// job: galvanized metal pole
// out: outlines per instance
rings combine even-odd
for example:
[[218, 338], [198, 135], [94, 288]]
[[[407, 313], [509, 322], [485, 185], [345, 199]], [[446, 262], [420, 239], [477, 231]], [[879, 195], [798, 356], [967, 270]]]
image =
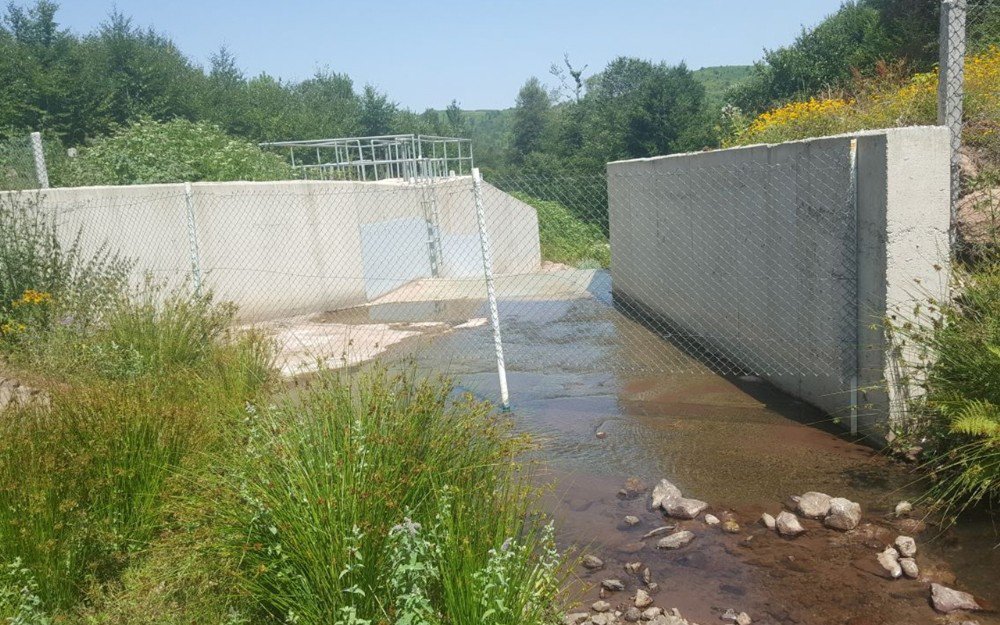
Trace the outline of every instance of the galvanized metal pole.
[[858, 245], [860, 229], [858, 206], [858, 162], [857, 158], [858, 142], [857, 138], [852, 138], [850, 142], [849, 169], [849, 200], [852, 210], [855, 230], [853, 234], [854, 243], [853, 247], [855, 276], [854, 292], [855, 302], [855, 311], [853, 357], [853, 370], [850, 382], [850, 433], [855, 436], [858, 431], [859, 401], [859, 381], [861, 365], [861, 325], [862, 321], [861, 304], [859, 294], [860, 266], [859, 252]]
[[951, 249], [954, 250], [957, 243], [957, 206], [960, 193], [960, 154], [962, 126], [964, 87], [964, 70], [966, 47], [966, 0], [943, 0], [941, 4], [939, 35], [939, 76], [938, 99], [938, 124], [949, 128], [951, 132], [951, 214], [949, 234]]
[[184, 188], [187, 213], [187, 225], [189, 241], [189, 253], [192, 270], [192, 276], [195, 295], [201, 295], [202, 277], [200, 254], [200, 248], [195, 217], [193, 194], [191, 183], [187, 182]]
[[481, 184], [481, 176], [478, 168], [472, 168], [474, 198], [481, 246], [481, 251], [493, 332], [495, 352], [496, 357], [502, 406], [504, 410], [509, 410], [510, 405], [499, 317], [492, 268], [492, 260], [489, 239], [486, 224], [485, 212]]
[[40, 132], [32, 132], [30, 136], [38, 184], [40, 188], [45, 189], [49, 188], [49, 181], [41, 136]]

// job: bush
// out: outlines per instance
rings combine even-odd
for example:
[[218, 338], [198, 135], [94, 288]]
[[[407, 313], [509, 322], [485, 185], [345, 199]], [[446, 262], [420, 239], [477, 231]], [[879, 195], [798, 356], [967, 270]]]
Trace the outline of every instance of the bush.
[[42, 210], [32, 197], [12, 193], [0, 199], [0, 346], [27, 345], [49, 330], [56, 319], [66, 324], [84, 328], [91, 323], [124, 288], [133, 264], [103, 247], [91, 254], [84, 252], [79, 234], [67, 247], [60, 240], [53, 217]]
[[[859, 79], [848, 89], [836, 96], [791, 103], [761, 114], [746, 127], [725, 140], [725, 145], [743, 145], [755, 143], [773, 143], [859, 130], [936, 123], [937, 72], [918, 73], [908, 78], [901, 78], [902, 68], [882, 64], [873, 78]], [[991, 47], [979, 54], [968, 57], [966, 63], [964, 142], [974, 145], [992, 144], [996, 139], [1000, 114], [1000, 48]]]
[[468, 399], [449, 403], [449, 385], [415, 381], [409, 374], [391, 375], [379, 367], [350, 380], [325, 372], [298, 401], [262, 413], [250, 441], [247, 462], [233, 486], [245, 499], [230, 520], [231, 552], [239, 555], [246, 592], [258, 602], [261, 615], [275, 622], [319, 623], [538, 623], [554, 621], [553, 600], [559, 588], [559, 561], [551, 547], [551, 535], [527, 518], [529, 494], [519, 478], [513, 458], [526, 447], [524, 439], [510, 437], [510, 424], [493, 414], [489, 406]]
[[599, 226], [585, 221], [576, 216], [560, 202], [535, 198], [522, 193], [514, 192], [513, 196], [535, 208], [538, 214], [540, 247], [542, 258], [552, 262], [567, 264], [573, 267], [591, 267], [608, 268], [610, 264], [610, 247], [608, 239]]
[[102, 185], [118, 185], [207, 181], [254, 181], [292, 179], [292, 170], [279, 156], [263, 152], [254, 144], [229, 136], [216, 126], [179, 119], [165, 122], [156, 121], [146, 118], [80, 150], [80, 155], [70, 164], [64, 177], [67, 184], [75, 186]]
[[912, 403], [914, 419], [904, 443], [920, 438], [926, 470], [933, 481], [926, 497], [951, 519], [977, 503], [1000, 503], [1000, 387], [997, 383], [1000, 378], [1000, 262], [993, 260], [972, 268], [962, 267], [955, 271], [954, 282], [960, 294], [953, 302], [942, 304], [932, 301], [919, 311], [916, 319], [896, 329], [911, 354], [911, 372], [922, 384], [926, 393]]

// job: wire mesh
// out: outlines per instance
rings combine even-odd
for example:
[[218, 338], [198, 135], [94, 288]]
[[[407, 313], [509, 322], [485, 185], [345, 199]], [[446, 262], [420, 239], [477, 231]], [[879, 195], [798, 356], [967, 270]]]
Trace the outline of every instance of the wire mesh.
[[[86, 250], [105, 245], [136, 262], [135, 287], [156, 283], [163, 293], [201, 288], [239, 306], [239, 324], [269, 333], [279, 347], [279, 366], [286, 375], [306, 374], [323, 366], [346, 367], [378, 357], [415, 360], [433, 370], [495, 382], [496, 358], [484, 267], [491, 267], [504, 349], [511, 374], [559, 368], [566, 372], [640, 371], [848, 377], [853, 371], [856, 342], [855, 231], [849, 156], [843, 150], [780, 162], [699, 167], [611, 168], [609, 175], [488, 176], [479, 191], [486, 228], [480, 231], [472, 176], [459, 176], [431, 181], [292, 181], [261, 183], [206, 183], [47, 190], [39, 200], [54, 217], [64, 238], [80, 236]], [[482, 234], [490, 239], [490, 255], [484, 258]]]
[[[997, 172], [995, 164], [1000, 154], [1000, 148], [992, 138], [996, 134], [997, 110], [992, 74], [997, 48], [1000, 43], [1000, 0], [942, 0], [939, 39], [940, 54], [939, 71], [938, 123], [947, 126], [952, 131], [951, 148], [952, 177], [951, 198], [952, 250], [958, 254], [975, 253], [982, 245], [990, 245], [996, 241], [995, 217]], [[966, 80], [970, 70], [975, 81], [972, 92], [967, 93]]]
[[34, 189], [39, 188], [39, 184], [34, 157], [32, 149], [30, 135], [25, 134], [5, 139], [0, 139], [0, 191]]
[[[497, 195], [489, 210], [502, 212], [513, 202], [525, 202], [538, 210], [541, 263], [537, 271], [507, 276], [499, 288], [507, 364], [513, 370], [557, 366], [563, 369], [699, 372], [742, 374], [850, 377], [855, 372], [857, 316], [856, 281], [856, 223], [849, 153], [840, 153], [781, 163], [693, 166], [679, 159], [663, 159], [655, 166], [640, 162], [610, 166], [608, 176], [543, 177], [539, 176], [494, 177], [491, 182], [508, 193]], [[570, 349], [552, 349], [552, 343], [571, 345]]]

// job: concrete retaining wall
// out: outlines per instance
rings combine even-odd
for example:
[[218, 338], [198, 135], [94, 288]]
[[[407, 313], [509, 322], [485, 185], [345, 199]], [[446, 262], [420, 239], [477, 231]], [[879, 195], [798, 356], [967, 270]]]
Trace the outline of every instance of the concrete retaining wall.
[[[55, 215], [64, 241], [81, 233], [84, 250], [94, 250], [105, 244], [125, 257], [136, 259], [139, 269], [174, 287], [191, 278], [195, 242], [205, 285], [220, 299], [238, 303], [242, 319], [255, 320], [341, 308], [365, 303], [414, 280], [432, 276], [427, 219], [433, 199], [437, 204], [443, 255], [439, 277], [482, 279], [482, 266], [471, 177], [457, 177], [422, 186], [398, 182], [345, 182], [309, 181], [194, 183], [189, 199], [182, 184], [171, 184], [50, 189], [38, 192], [38, 201]], [[491, 186], [483, 184], [496, 274], [533, 272], [540, 264], [536, 210]], [[190, 229], [189, 204], [195, 228]]]
[[901, 411], [899, 390], [886, 385], [897, 366], [878, 326], [885, 317], [911, 308], [914, 301], [944, 294], [948, 263], [949, 133], [944, 127], [920, 127], [611, 163], [608, 167], [613, 290], [617, 301], [666, 322], [682, 340], [696, 342], [713, 356], [764, 376], [775, 385], [837, 416], [849, 416], [856, 379], [859, 427], [870, 429]]

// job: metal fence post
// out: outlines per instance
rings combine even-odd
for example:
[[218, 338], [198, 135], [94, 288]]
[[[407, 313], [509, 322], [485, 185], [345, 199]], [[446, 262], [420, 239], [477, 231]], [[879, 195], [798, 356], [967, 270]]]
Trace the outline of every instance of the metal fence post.
[[40, 132], [32, 132], [30, 136], [35, 167], [39, 188], [45, 189], [49, 188], [49, 181], [41, 136]]
[[952, 251], [957, 243], [957, 205], [960, 194], [960, 157], [959, 152], [962, 142], [962, 127], [964, 84], [964, 68], [966, 49], [966, 0], [942, 0], [940, 16], [939, 43], [938, 124], [948, 127], [951, 132], [951, 214], [949, 236]]
[[196, 296], [201, 294], [202, 279], [200, 251], [194, 208], [193, 193], [192, 187], [190, 182], [186, 182], [184, 186], [189, 244], [189, 257], [191, 265], [194, 290]]
[[486, 223], [481, 184], [481, 176], [478, 168], [472, 168], [473, 188], [484, 273], [490, 310], [498, 372], [502, 406], [505, 410], [509, 410], [509, 397], [501, 334], [492, 267], [492, 259]]

